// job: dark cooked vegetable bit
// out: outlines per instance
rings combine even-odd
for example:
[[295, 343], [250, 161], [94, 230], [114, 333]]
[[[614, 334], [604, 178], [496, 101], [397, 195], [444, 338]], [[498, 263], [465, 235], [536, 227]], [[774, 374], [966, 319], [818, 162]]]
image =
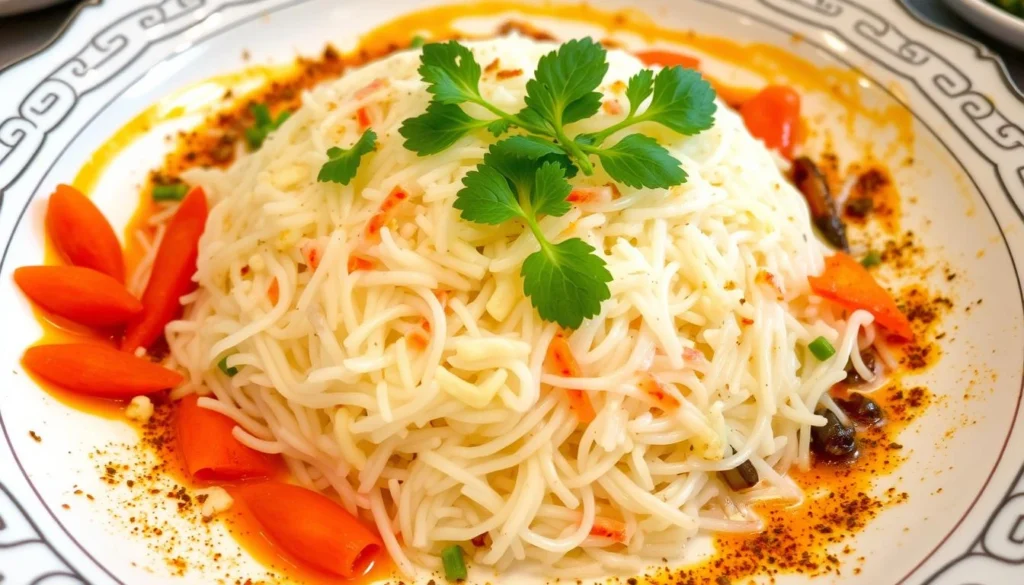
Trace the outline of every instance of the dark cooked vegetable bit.
[[881, 408], [875, 401], [861, 393], [851, 393], [848, 399], [844, 400], [840, 399], [836, 399], [837, 403], [849, 417], [860, 423], [868, 425], [873, 425], [882, 421], [883, 417], [883, 412]]
[[749, 460], [745, 461], [735, 468], [718, 472], [721, 479], [727, 483], [732, 490], [738, 491], [750, 488], [756, 485], [759, 480], [758, 473], [752, 464]]
[[[848, 361], [845, 370], [847, 375], [844, 383], [852, 385], [857, 385], [867, 382], [860, 375], [854, 367], [852, 361]], [[861, 358], [865, 366], [870, 370], [874, 371], [876, 362], [876, 356], [874, 352], [869, 349], [861, 351]]]
[[451, 545], [442, 550], [441, 556], [446, 579], [450, 581], [462, 580], [466, 579], [468, 572], [464, 561], [462, 548], [457, 545]]
[[830, 460], [845, 460], [855, 456], [857, 447], [854, 428], [843, 424], [835, 413], [825, 408], [819, 408], [815, 413], [826, 418], [826, 425], [811, 428], [811, 449], [817, 455]]
[[835, 247], [845, 252], [849, 252], [849, 246], [846, 234], [845, 225], [839, 215], [826, 179], [813, 161], [806, 157], [799, 157], [793, 161], [792, 176], [794, 184], [803, 195], [808, 203], [814, 223], [827, 241]]
[[863, 218], [870, 214], [874, 206], [874, 200], [870, 197], [856, 197], [848, 200], [845, 207], [846, 214], [852, 216], [852, 217]]

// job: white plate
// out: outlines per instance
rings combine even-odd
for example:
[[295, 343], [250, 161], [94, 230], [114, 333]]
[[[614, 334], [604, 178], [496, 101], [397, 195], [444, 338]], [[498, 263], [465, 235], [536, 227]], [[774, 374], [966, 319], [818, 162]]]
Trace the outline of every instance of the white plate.
[[[894, 484], [911, 495], [907, 503], [887, 510], [852, 543], [863, 560], [859, 573], [844, 571], [843, 581], [856, 584], [1009, 585], [1024, 583], [1024, 423], [1020, 420], [1024, 373], [1024, 299], [1017, 267], [1024, 257], [1024, 103], [991, 53], [922, 23], [896, 3], [836, 0], [606, 0], [595, 5], [644, 7], [666, 25], [783, 46], [814, 62], [863, 71], [865, 98], [885, 105], [903, 101], [914, 115], [916, 172], [904, 187], [919, 203], [907, 206], [905, 223], [957, 270], [957, 310], [945, 320], [944, 358], [920, 379], [941, 398], [900, 437], [911, 457], [892, 477], [880, 478], [881, 488]], [[137, 437], [128, 426], [68, 409], [34, 386], [19, 365], [19, 355], [39, 336], [39, 327], [10, 278], [15, 267], [42, 262], [42, 230], [39, 204], [57, 183], [70, 180], [98, 145], [145, 107], [174, 90], [244, 66], [243, 48], [251, 52], [251, 62], [288, 61], [296, 52], [316, 53], [329, 39], [344, 45], [368, 28], [430, 1], [340, 2], [332, 0], [142, 0], [106, 3], [83, 10], [59, 40], [37, 55], [0, 73], [0, 240], [5, 246], [0, 268], [0, 295], [4, 332], [0, 339], [0, 577], [4, 585], [73, 583], [108, 584], [208, 583], [223, 573], [193, 565], [184, 580], [171, 575], [173, 569], [123, 526], [117, 503], [127, 492], [101, 485], [89, 452]], [[124, 225], [134, 205], [136, 185], [166, 149], [161, 130], [134, 144], [113, 163], [93, 195], [99, 206], [116, 225]], [[236, 570], [262, 575], [257, 564], [242, 557]], [[97, 496], [93, 503], [72, 494], [76, 487]], [[782, 575], [778, 583], [805, 583], [806, 578]], [[137, 514], [159, 518], [160, 509], [141, 509]], [[926, 277], [931, 285], [945, 279], [937, 271]], [[30, 439], [29, 430], [43, 437], [42, 443]], [[226, 557], [235, 545], [225, 538]]]
[[1017, 48], [1024, 50], [1024, 18], [1019, 17], [997, 7], [985, 0], [945, 0], [950, 7], [975, 26], [983, 30], [994, 37]]

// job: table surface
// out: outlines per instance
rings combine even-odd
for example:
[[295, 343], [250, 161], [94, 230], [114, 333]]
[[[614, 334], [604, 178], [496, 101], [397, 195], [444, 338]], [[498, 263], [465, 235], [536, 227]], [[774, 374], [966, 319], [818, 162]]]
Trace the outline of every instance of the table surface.
[[[0, 18], [0, 69], [12, 62], [38, 49], [54, 37], [68, 19], [79, 0], [74, 0], [51, 8], [19, 16]], [[942, 26], [962, 33], [987, 45], [995, 52], [1002, 56], [1012, 77], [1020, 88], [1024, 88], [1024, 52], [1014, 49], [986, 36], [980, 31], [967, 23], [945, 6], [943, 0], [885, 0], [903, 2], [931, 21]]]

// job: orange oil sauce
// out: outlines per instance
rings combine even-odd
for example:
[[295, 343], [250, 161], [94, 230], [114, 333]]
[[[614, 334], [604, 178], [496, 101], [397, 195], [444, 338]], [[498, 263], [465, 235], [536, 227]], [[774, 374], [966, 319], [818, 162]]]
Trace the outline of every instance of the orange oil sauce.
[[[274, 113], [299, 106], [301, 90], [341, 74], [347, 68], [407, 46], [413, 33], [427, 34], [432, 41], [465, 36], [454, 24], [460, 18], [497, 16], [512, 11], [520, 18], [544, 17], [582, 22], [603, 28], [609, 35], [628, 31], [652, 45], [674, 45], [697, 56], [759, 75], [768, 82], [789, 83], [802, 92], [826, 92], [849, 113], [847, 133], [851, 133], [853, 115], [895, 127], [902, 141], [912, 142], [911, 115], [896, 105], [878, 109], [867, 108], [860, 96], [860, 75], [853, 71], [814, 65], [783, 48], [761, 43], [747, 43], [663, 27], [648, 16], [633, 10], [607, 11], [584, 4], [525, 4], [503, 1], [488, 1], [431, 8], [405, 15], [370, 32], [362, 38], [359, 51], [345, 56], [327, 50], [320, 59], [301, 59], [293, 66], [275, 68], [253, 67], [239, 73], [216, 78], [168, 98], [142, 112], [102, 145], [74, 179], [74, 185], [87, 194], [92, 192], [109, 163], [130, 144], [160, 124], [191, 112], [189, 105], [175, 102], [190, 91], [210, 96], [218, 86], [222, 90], [220, 99], [206, 100], [218, 107], [196, 130], [177, 136], [175, 149], [154, 176], [174, 179], [185, 169], [201, 164], [224, 166], [232, 159], [222, 147], [250, 119], [247, 109], [250, 103], [266, 102]], [[873, 446], [863, 445], [861, 458], [852, 466], [818, 467], [793, 475], [807, 490], [817, 486], [839, 491], [868, 492], [873, 475], [889, 472], [897, 465], [900, 456], [887, 446], [905, 423], [894, 417], [886, 428], [868, 434], [878, 437]], [[302, 566], [298, 561], [271, 544], [238, 503], [225, 517], [226, 526], [248, 552], [265, 565], [301, 583], [344, 583]], [[133, 234], [146, 228], [158, 206], [151, 201], [148, 183], [133, 202], [137, 209], [124, 232], [126, 265], [130, 274], [145, 253]], [[718, 555], [700, 566], [682, 569], [698, 583], [714, 583], [723, 572], [722, 561], [750, 551], [751, 537], [718, 536]], [[814, 520], [826, 512], [816, 499], [809, 499], [796, 509], [780, 510], [765, 506], [763, 510], [773, 525], [801, 534], [816, 530]], [[39, 317], [45, 331], [42, 343], [75, 336], [101, 343], [105, 338]], [[61, 390], [47, 389], [68, 405], [106, 416], [120, 416], [120, 405], [98, 404], [93, 400], [67, 396]], [[757, 573], [807, 569], [799, 567], [780, 568], [756, 559], [752, 566], [733, 565], [729, 573], [739, 577]], [[756, 88], [721, 86], [726, 101], [741, 101], [752, 95]], [[167, 473], [175, 473], [187, 485], [181, 459], [168, 447]], [[824, 556], [827, 539], [812, 539], [799, 545], [810, 554]], [[384, 578], [393, 566], [385, 559], [377, 562], [367, 578]], [[648, 576], [652, 582], [676, 582], [681, 572], [669, 571]], [[889, 413], [888, 390], [881, 390], [874, 396]], [[46, 255], [47, 264], [61, 261], [48, 243]], [[243, 93], [230, 89], [248, 83], [257, 86]]]

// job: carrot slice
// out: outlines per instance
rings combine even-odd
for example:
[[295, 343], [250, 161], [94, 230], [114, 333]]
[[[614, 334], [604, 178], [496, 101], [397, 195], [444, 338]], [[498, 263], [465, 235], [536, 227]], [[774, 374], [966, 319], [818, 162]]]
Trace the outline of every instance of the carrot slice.
[[357, 111], [357, 120], [360, 131], [365, 130], [372, 126], [372, 120], [369, 114], [368, 108], [364, 106], [365, 107], [360, 107]]
[[376, 262], [373, 258], [354, 252], [348, 257], [347, 270], [349, 274], [359, 271], [367, 271], [371, 270], [376, 266]]
[[636, 55], [645, 65], [649, 66], [656, 65], [664, 67], [680, 66], [685, 68], [696, 69], [700, 66], [700, 60], [694, 57], [689, 56], [671, 51], [661, 50], [647, 50], [636, 53]]
[[[546, 362], [550, 368], [560, 376], [565, 377], [581, 377], [581, 371], [563, 334], [558, 333], [549, 345], [547, 351]], [[570, 408], [580, 423], [588, 423], [594, 420], [596, 413], [587, 393], [580, 390], [566, 389], [570, 404]]]
[[619, 543], [626, 543], [626, 525], [621, 521], [600, 516], [595, 518], [595, 521], [590, 531], [590, 535], [601, 538], [606, 538]]
[[26, 266], [15, 269], [14, 280], [26, 295], [39, 306], [49, 312], [87, 326], [107, 327], [124, 323], [142, 310], [142, 303], [129, 293], [122, 283], [104, 273], [88, 268], [73, 266]]
[[641, 375], [638, 385], [639, 389], [652, 399], [661, 410], [668, 412], [677, 409], [680, 405], [679, 400], [669, 394], [661, 383], [654, 375], [648, 372]]
[[364, 238], [368, 241], [378, 241], [380, 237], [380, 231], [394, 216], [397, 212], [400, 204], [407, 200], [408, 194], [400, 187], [396, 186], [381, 204], [379, 210], [368, 222], [364, 230]]
[[193, 478], [203, 481], [225, 481], [272, 476], [276, 471], [273, 457], [256, 451], [238, 442], [232, 434], [235, 422], [222, 414], [200, 407], [196, 394], [181, 399], [177, 423], [177, 439], [188, 471]]
[[277, 279], [275, 277], [269, 286], [267, 290], [267, 296], [271, 303], [271, 304], [275, 305], [278, 303], [280, 294], [280, 287]]
[[56, 248], [67, 261], [73, 265], [91, 268], [110, 276], [119, 282], [124, 282], [125, 268], [121, 247], [112, 227], [93, 202], [72, 186], [61, 184], [51, 196], [48, 203], [45, 223], [47, 231]]
[[169, 223], [153, 264], [152, 275], [142, 297], [143, 311], [128, 324], [121, 346], [124, 351], [133, 352], [139, 347], [147, 348], [163, 334], [164, 327], [181, 312], [180, 298], [192, 290], [195, 286], [191, 279], [195, 271], [199, 239], [203, 232], [208, 212], [205, 194], [201, 187], [194, 187], [185, 198]]
[[762, 140], [768, 148], [777, 150], [786, 158], [791, 160], [797, 140], [797, 131], [800, 123], [801, 101], [799, 94], [792, 88], [785, 86], [772, 85], [763, 89], [752, 98], [741, 105], [739, 110], [747, 128], [753, 136]]
[[234, 493], [265, 531], [269, 540], [300, 560], [319, 570], [346, 578], [356, 576], [383, 548], [379, 537], [336, 502], [325, 496], [305, 488], [278, 482], [266, 482], [239, 487]]
[[863, 309], [871, 313], [878, 323], [899, 337], [905, 339], [913, 339], [913, 333], [910, 322], [901, 311], [890, 294], [875, 281], [871, 274], [856, 260], [844, 253], [838, 252], [826, 259], [824, 272], [819, 276], [813, 276], [808, 279], [814, 293], [852, 310]]
[[25, 368], [41, 378], [69, 391], [89, 396], [112, 399], [129, 399], [139, 395], [144, 395], [175, 387], [185, 380], [179, 373], [149, 361], [104, 345], [84, 343], [79, 344], [43, 345], [29, 348], [25, 353], [22, 361]]

